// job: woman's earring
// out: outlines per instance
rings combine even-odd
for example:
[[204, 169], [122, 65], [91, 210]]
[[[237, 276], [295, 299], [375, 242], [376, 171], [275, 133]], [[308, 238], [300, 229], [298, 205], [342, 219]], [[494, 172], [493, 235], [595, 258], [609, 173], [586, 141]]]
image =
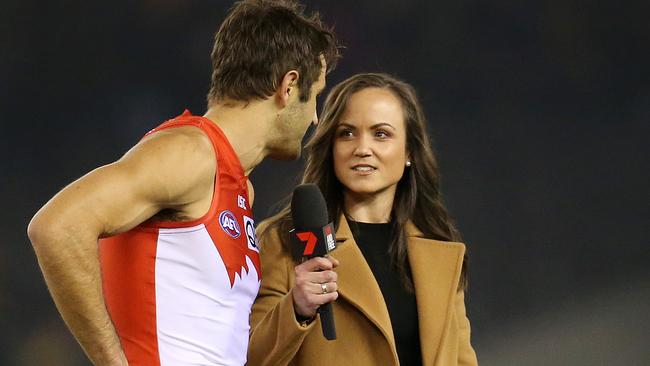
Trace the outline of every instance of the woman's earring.
[[411, 161], [409, 160], [406, 161], [406, 166], [409, 167], [412, 165]]

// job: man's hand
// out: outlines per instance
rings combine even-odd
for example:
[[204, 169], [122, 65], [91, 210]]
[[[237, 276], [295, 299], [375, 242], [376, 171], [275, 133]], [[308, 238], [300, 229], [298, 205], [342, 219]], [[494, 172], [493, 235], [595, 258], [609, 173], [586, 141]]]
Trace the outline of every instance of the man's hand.
[[308, 260], [295, 267], [295, 285], [292, 291], [293, 297], [294, 308], [297, 314], [306, 318], [310, 318], [314, 316], [319, 306], [338, 299], [337, 274], [332, 269], [337, 267], [339, 263], [335, 258], [328, 256], [326, 257], [316, 257]]

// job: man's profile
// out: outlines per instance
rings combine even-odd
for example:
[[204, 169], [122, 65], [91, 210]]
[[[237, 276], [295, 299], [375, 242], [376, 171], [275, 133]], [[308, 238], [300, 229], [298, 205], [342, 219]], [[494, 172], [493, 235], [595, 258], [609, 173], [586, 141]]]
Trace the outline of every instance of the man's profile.
[[265, 158], [294, 159], [299, 156], [301, 139], [310, 124], [317, 123], [316, 96], [325, 87], [325, 75], [336, 63], [338, 52], [333, 33], [323, 25], [317, 15], [305, 15], [302, 6], [292, 1], [246, 0], [235, 4], [218, 30], [212, 54], [213, 71], [207, 111], [202, 117], [186, 111], [152, 130], [118, 161], [96, 169], [69, 185], [51, 199], [32, 219], [28, 232], [50, 292], [64, 320], [92, 362], [97, 365], [196, 365], [243, 365], [246, 361], [250, 308], [257, 294], [261, 274], [253, 227], [252, 203], [253, 191], [247, 175]]

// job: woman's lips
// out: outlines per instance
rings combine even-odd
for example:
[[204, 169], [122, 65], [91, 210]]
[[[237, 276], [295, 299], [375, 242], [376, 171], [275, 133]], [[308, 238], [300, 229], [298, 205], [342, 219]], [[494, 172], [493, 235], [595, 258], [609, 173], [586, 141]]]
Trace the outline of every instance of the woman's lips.
[[358, 165], [354, 165], [350, 168], [355, 172], [364, 175], [369, 174], [377, 170], [377, 168], [371, 165], [365, 164], [356, 164]]

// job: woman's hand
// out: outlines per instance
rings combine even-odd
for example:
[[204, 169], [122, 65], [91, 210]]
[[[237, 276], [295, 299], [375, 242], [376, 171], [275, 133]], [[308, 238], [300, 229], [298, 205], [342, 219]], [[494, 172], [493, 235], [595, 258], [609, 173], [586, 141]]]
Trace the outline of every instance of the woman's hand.
[[337, 267], [339, 263], [335, 258], [328, 256], [326, 257], [314, 257], [302, 263], [295, 267], [295, 285], [292, 292], [293, 296], [294, 309], [298, 315], [307, 318], [312, 318], [316, 313], [319, 306], [338, 299], [337, 274], [332, 269]]

